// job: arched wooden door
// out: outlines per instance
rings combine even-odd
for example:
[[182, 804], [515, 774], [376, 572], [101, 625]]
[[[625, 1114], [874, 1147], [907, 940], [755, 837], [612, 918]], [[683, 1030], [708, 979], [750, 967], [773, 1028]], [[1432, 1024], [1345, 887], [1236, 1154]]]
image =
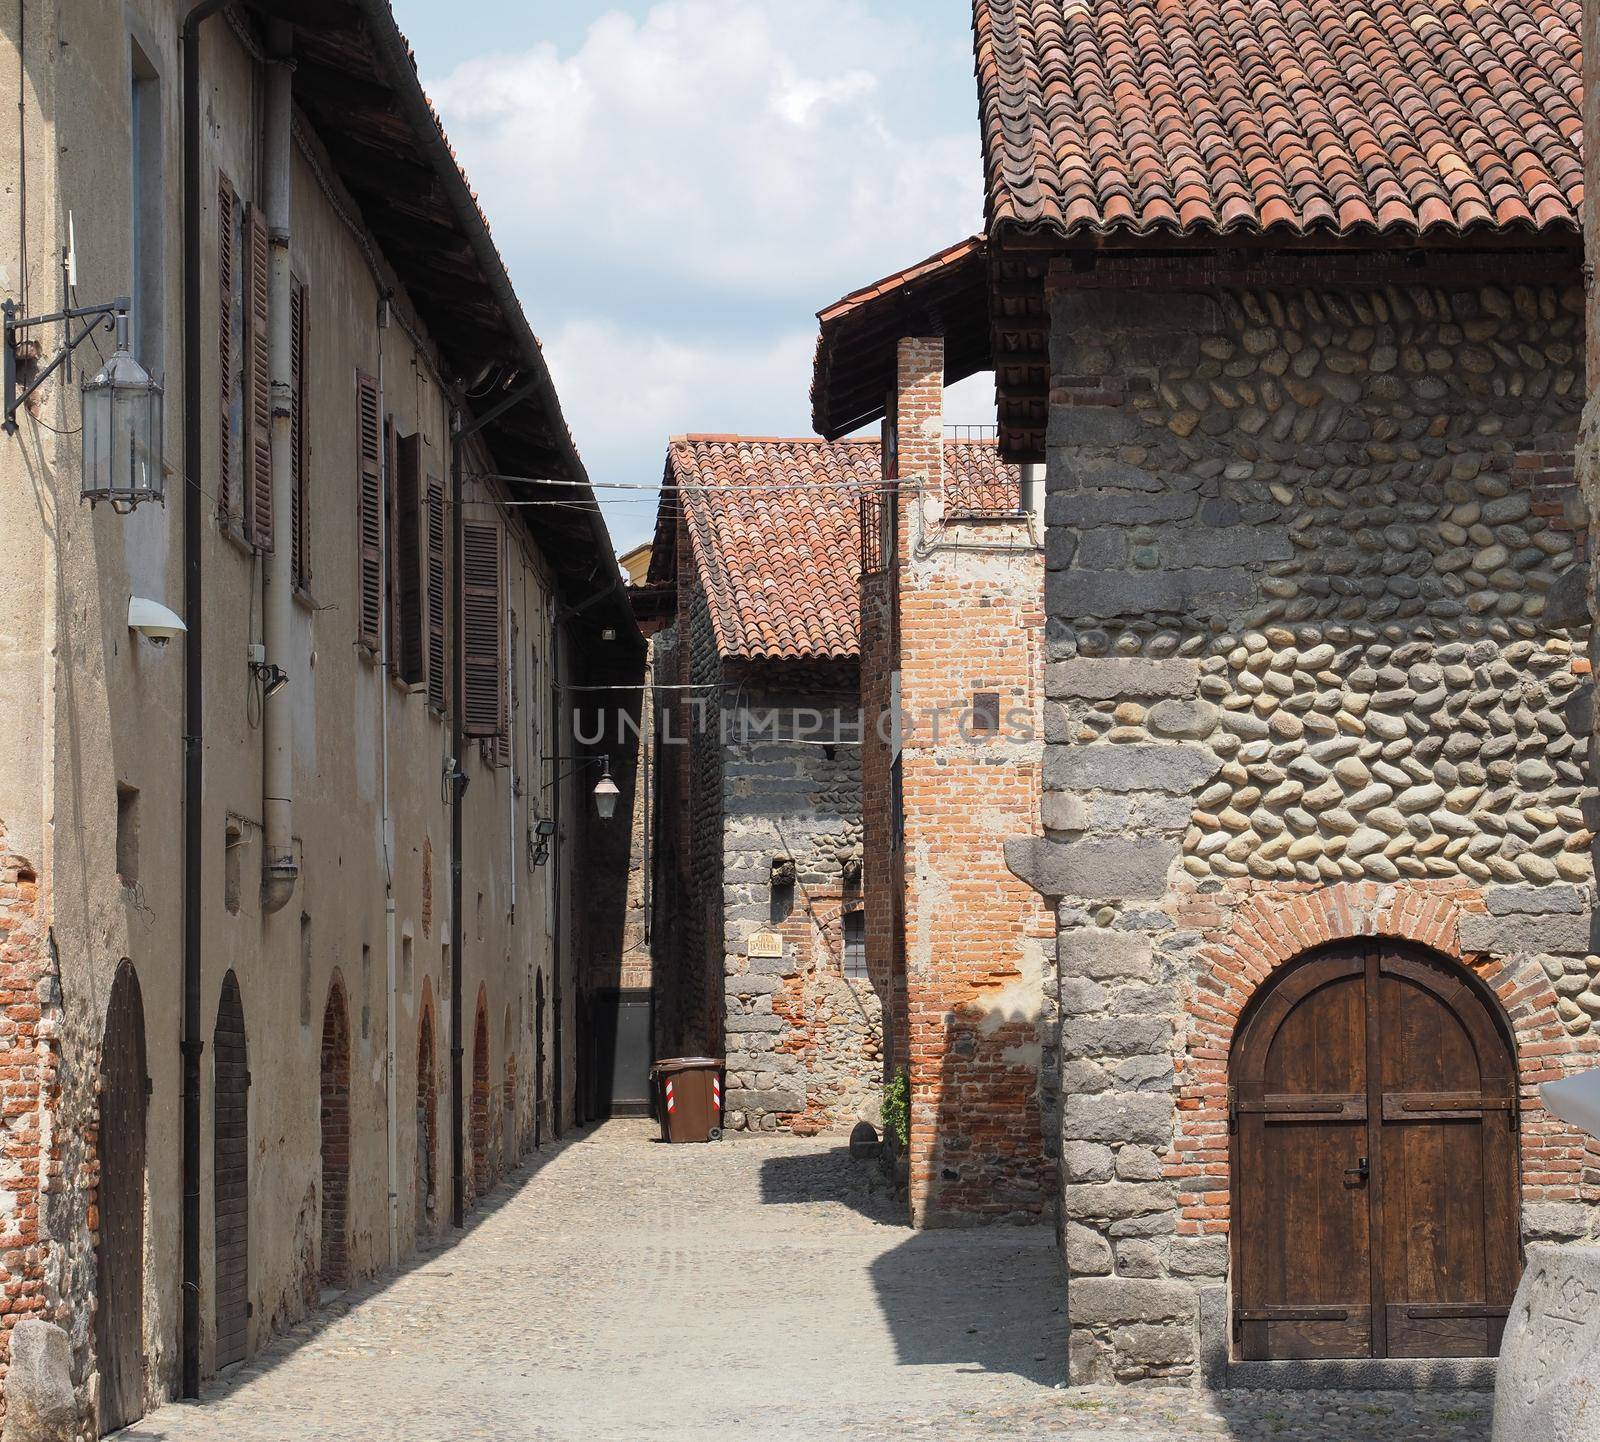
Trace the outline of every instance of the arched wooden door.
[[99, 1388], [99, 1429], [102, 1436], [139, 1420], [145, 1413], [142, 1326], [146, 1135], [148, 1085], [142, 995], [132, 963], [123, 960], [115, 976], [102, 1048], [98, 1143], [99, 1151], [97, 1293], [95, 1333]]
[[224, 978], [213, 1041], [214, 1091], [214, 1243], [216, 1330], [215, 1366], [219, 1369], [242, 1360], [246, 1356], [249, 1309], [248, 1294], [249, 1157], [248, 1114], [249, 1077], [245, 1023], [241, 994], [235, 973], [230, 970]]
[[1235, 1046], [1232, 1064], [1235, 1342], [1241, 1359], [1494, 1356], [1520, 1274], [1515, 1061], [1488, 1002], [1460, 968], [1417, 947], [1376, 940], [1324, 950], [1282, 971], [1252, 1009]]

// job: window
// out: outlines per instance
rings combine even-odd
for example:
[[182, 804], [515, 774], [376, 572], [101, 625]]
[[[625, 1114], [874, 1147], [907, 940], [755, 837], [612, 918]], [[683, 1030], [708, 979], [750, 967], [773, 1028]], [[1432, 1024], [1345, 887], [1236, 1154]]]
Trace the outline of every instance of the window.
[[164, 240], [166, 215], [162, 134], [162, 95], [159, 74], [138, 42], [131, 41], [130, 85], [131, 265], [132, 280], [131, 343], [134, 355], [157, 378], [164, 372]]
[[116, 848], [116, 867], [118, 876], [124, 885], [135, 885], [138, 879], [139, 821], [139, 790], [119, 783], [116, 789], [117, 815]]
[[310, 541], [310, 457], [308, 403], [310, 390], [307, 377], [309, 304], [305, 285], [297, 279], [291, 282], [291, 540], [293, 585], [303, 590], [308, 588], [312, 575]]
[[402, 935], [401, 942], [402, 984], [408, 993], [412, 990], [413, 982], [414, 944], [413, 936], [409, 933]]
[[395, 544], [391, 559], [396, 607], [396, 642], [391, 663], [399, 679], [408, 685], [419, 685], [425, 680], [423, 622], [423, 589], [421, 543], [421, 437], [415, 434], [398, 438], [395, 449], [395, 468], [392, 482]]
[[243, 315], [242, 269], [239, 260], [244, 242], [242, 228], [243, 209], [227, 176], [219, 173], [218, 189], [219, 379], [220, 415], [219, 465], [217, 491], [220, 523], [238, 530], [238, 499], [242, 493], [243, 423], [241, 375]]
[[226, 176], [218, 176], [219, 355], [220, 429], [218, 496], [219, 518], [224, 527], [265, 552], [272, 549], [271, 464], [271, 397], [268, 305], [269, 236], [260, 207], [242, 205]]
[[245, 347], [243, 381], [244, 419], [244, 525], [246, 537], [257, 550], [270, 553], [274, 545], [271, 488], [271, 426], [272, 422], [269, 299], [270, 239], [265, 217], [259, 205], [249, 207], [244, 222], [244, 331]]
[[358, 546], [358, 641], [370, 654], [377, 655], [381, 641], [383, 597], [382, 540], [383, 515], [382, 492], [382, 430], [377, 383], [372, 377], [357, 371]]
[[426, 572], [425, 581], [427, 620], [427, 690], [430, 707], [441, 714], [446, 710], [448, 691], [446, 628], [447, 587], [446, 583], [445, 508], [443, 485], [431, 475], [427, 482], [426, 545]]
[[868, 976], [864, 910], [857, 909], [843, 914], [843, 943], [842, 966], [843, 975], [848, 979], [867, 980]]
[[503, 683], [503, 627], [501, 534], [497, 525], [468, 522], [463, 529], [463, 575], [465, 675], [464, 734], [471, 738], [495, 739], [505, 731], [505, 689]]

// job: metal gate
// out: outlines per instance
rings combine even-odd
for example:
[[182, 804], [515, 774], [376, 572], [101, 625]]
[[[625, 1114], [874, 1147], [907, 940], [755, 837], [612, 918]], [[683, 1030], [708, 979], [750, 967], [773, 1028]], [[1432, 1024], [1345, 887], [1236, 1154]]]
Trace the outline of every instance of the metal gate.
[[142, 1335], [147, 1078], [143, 1007], [139, 984], [132, 963], [124, 960], [115, 975], [102, 1048], [98, 1143], [100, 1169], [98, 1190], [99, 1230], [95, 1335], [99, 1388], [99, 1429], [102, 1436], [139, 1420], [145, 1411]]
[[216, 1323], [216, 1365], [218, 1369], [242, 1360], [246, 1354], [249, 1311], [248, 1290], [249, 1150], [248, 1127], [248, 1091], [250, 1082], [242, 1001], [236, 976], [231, 970], [224, 980], [214, 1036], [214, 1236]]

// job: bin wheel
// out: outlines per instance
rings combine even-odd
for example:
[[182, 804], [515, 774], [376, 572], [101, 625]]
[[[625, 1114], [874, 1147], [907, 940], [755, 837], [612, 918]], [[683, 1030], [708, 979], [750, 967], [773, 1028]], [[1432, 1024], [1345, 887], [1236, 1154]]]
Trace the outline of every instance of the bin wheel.
[[719, 1142], [722, 1138], [722, 1130], [716, 1126], [708, 1130], [707, 1139], [711, 1142]]

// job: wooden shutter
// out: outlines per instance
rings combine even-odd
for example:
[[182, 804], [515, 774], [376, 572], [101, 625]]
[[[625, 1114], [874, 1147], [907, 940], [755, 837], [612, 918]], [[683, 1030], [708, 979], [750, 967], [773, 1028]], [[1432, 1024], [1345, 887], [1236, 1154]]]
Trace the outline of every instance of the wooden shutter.
[[235, 192], [227, 177], [219, 174], [218, 198], [219, 372], [220, 423], [219, 436], [219, 472], [217, 499], [219, 513], [225, 520], [233, 511], [237, 502], [232, 494], [234, 370], [233, 339], [233, 312], [236, 266], [234, 248], [236, 217]]
[[292, 464], [291, 538], [294, 583], [302, 588], [308, 586], [312, 574], [310, 556], [310, 495], [309, 428], [307, 413], [308, 388], [306, 379], [308, 307], [305, 286], [296, 280], [291, 286], [291, 378], [292, 400], [291, 442]]
[[358, 527], [359, 549], [358, 578], [358, 642], [375, 652], [379, 648], [383, 602], [382, 547], [383, 518], [381, 460], [382, 430], [379, 413], [379, 392], [374, 378], [357, 372], [358, 437]]
[[427, 662], [427, 691], [430, 705], [442, 713], [446, 709], [448, 689], [447, 635], [446, 532], [444, 488], [437, 479], [430, 476], [427, 485], [426, 544]]
[[384, 416], [383, 433], [383, 463], [384, 586], [385, 612], [387, 629], [385, 663], [393, 673], [398, 674], [399, 638], [399, 595], [397, 553], [396, 500], [396, 428], [393, 414]]
[[463, 731], [468, 737], [497, 738], [503, 730], [504, 697], [502, 675], [501, 538], [499, 528], [494, 524], [468, 523], [464, 526], [463, 556], [464, 644], [465, 655]]
[[270, 552], [274, 546], [271, 486], [271, 426], [272, 420], [268, 285], [270, 248], [268, 228], [260, 206], [252, 205], [246, 217], [246, 521], [248, 538], [259, 551]]
[[424, 679], [422, 610], [423, 598], [420, 524], [421, 438], [416, 434], [400, 438], [397, 445], [395, 486], [397, 519], [398, 606], [399, 622], [398, 671], [407, 685], [419, 685]]

